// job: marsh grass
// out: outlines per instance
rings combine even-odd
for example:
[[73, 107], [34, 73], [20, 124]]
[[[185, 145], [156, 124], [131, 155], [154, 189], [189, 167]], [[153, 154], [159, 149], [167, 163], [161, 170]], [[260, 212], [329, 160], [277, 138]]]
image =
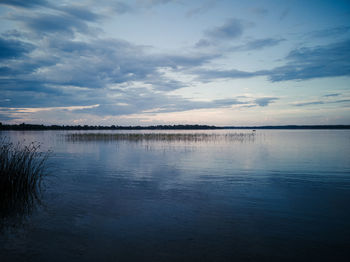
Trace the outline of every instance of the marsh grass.
[[205, 141], [205, 142], [222, 140], [239, 141], [244, 142], [242, 141], [250, 140], [254, 139], [256, 133], [229, 133], [225, 134], [203, 133], [75, 133], [71, 134], [67, 134], [66, 137], [68, 141], [78, 142], [97, 141], [133, 141], [137, 142], [148, 141], [160, 141], [169, 142], [175, 141], [183, 142], [181, 141], [194, 142], [200, 142]]
[[42, 179], [45, 174], [45, 164], [50, 152], [39, 152], [40, 144], [34, 142], [27, 145], [19, 142], [15, 144], [10, 142], [6, 138], [0, 139], [0, 218], [4, 219], [6, 217], [14, 215], [25, 215], [31, 210], [35, 202], [39, 201], [39, 197]]

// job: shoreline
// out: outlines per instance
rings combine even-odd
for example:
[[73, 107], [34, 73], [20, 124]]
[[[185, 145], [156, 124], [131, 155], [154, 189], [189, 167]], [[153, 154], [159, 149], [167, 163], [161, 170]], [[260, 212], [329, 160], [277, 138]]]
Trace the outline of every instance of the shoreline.
[[212, 130], [235, 129], [251, 129], [255, 130], [262, 129], [299, 129], [304, 130], [311, 129], [350, 129], [350, 125], [298, 125], [262, 126], [221, 126], [199, 125], [167, 125], [145, 126], [118, 126], [114, 125], [108, 126], [101, 126], [77, 125], [73, 126], [67, 125], [50, 125], [28, 124], [8, 125], [0, 123], [0, 131], [11, 131], [9, 130], [18, 131], [34, 131], [57, 130]]

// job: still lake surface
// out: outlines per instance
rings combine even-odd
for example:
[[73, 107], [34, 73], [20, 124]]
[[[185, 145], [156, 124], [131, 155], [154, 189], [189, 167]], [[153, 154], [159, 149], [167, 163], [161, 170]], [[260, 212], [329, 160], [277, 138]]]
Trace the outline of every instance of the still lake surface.
[[252, 130], [186, 130], [182, 131], [133, 131], [137, 133], [216, 134], [205, 139], [141, 140], [81, 140], [67, 139], [67, 134], [84, 132], [72, 131], [2, 131], [0, 136], [9, 138], [13, 141], [41, 141], [43, 151], [49, 149], [53, 151], [48, 161], [49, 174], [46, 178], [40, 202], [29, 208], [28, 212], [4, 219], [0, 224], [0, 261], [350, 261], [350, 130], [258, 130], [252, 135], [228, 139], [226, 134], [237, 133], [252, 134]]

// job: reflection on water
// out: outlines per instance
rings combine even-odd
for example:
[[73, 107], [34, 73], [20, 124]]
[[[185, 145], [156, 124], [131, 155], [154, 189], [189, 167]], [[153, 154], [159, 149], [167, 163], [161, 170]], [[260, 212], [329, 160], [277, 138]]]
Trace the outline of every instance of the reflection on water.
[[20, 196], [9, 196], [0, 198], [0, 233], [4, 234], [7, 230], [20, 227], [27, 221], [27, 219], [41, 202], [40, 201], [40, 194], [37, 192], [29, 192]]
[[[46, 187], [42, 197], [46, 209], [33, 208], [19, 232], [3, 232], [0, 237], [0, 261], [156, 261], [347, 261], [349, 257], [350, 229], [350, 212], [348, 208], [350, 193], [350, 132], [346, 130], [259, 130], [249, 138], [250, 131], [221, 130], [215, 131], [172, 131], [174, 139], [166, 140], [170, 132], [132, 132], [139, 137], [135, 144], [124, 132], [105, 133], [108, 139], [100, 139], [101, 135], [93, 134], [99, 138], [86, 140], [80, 139], [86, 132], [45, 131], [41, 132], [2, 132], [13, 140], [39, 141], [54, 153], [49, 160], [53, 175], [46, 177]], [[77, 133], [83, 135], [77, 140], [66, 139]], [[242, 134], [246, 139], [224, 139]]]

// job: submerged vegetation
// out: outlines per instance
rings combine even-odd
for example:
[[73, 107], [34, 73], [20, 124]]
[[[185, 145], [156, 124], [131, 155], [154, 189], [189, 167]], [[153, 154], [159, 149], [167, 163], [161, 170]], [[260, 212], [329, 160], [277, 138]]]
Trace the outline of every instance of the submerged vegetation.
[[72, 134], [67, 134], [66, 137], [69, 141], [77, 142], [94, 141], [133, 141], [137, 142], [148, 141], [162, 141], [166, 142], [179, 141], [193, 142], [208, 141], [212, 141], [226, 139], [224, 140], [242, 141], [254, 139], [255, 133], [228, 133], [224, 134], [206, 133], [74, 133]]
[[39, 151], [41, 145], [33, 142], [28, 145], [23, 145], [23, 143], [14, 144], [4, 138], [0, 140], [0, 211], [1, 215], [0, 218], [4, 219], [6, 217], [30, 212], [34, 204], [38, 200], [38, 196], [41, 187], [42, 179], [45, 173], [45, 164], [50, 152], [43, 153]]

